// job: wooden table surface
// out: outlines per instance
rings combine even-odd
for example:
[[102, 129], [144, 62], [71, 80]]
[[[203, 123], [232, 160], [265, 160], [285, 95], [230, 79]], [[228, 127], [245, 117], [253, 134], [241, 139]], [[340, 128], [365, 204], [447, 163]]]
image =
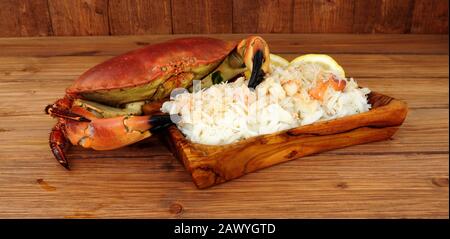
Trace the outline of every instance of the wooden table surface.
[[[449, 208], [448, 176], [449, 172], [449, 124], [448, 120], [449, 84], [448, 35], [264, 35], [274, 52], [289, 58], [306, 53], [328, 53], [344, 67], [348, 76], [352, 76], [362, 85], [407, 102], [410, 108], [406, 121], [394, 137], [388, 141], [350, 147], [292, 161], [253, 173], [236, 180], [205, 190], [197, 190], [183, 167], [156, 137], [135, 145], [117, 150], [100, 152], [73, 147], [69, 154], [73, 170], [67, 172], [53, 158], [47, 144], [48, 134], [55, 121], [43, 112], [44, 106], [64, 95], [64, 90], [80, 74], [92, 66], [115, 55], [155, 42], [166, 40], [175, 36], [160, 35], [154, 36], [105, 37], [3, 38], [0, 42], [0, 218], [11, 218], [227, 218], [231, 217], [246, 218], [274, 217], [279, 218], [346, 218], [350, 217], [365, 218], [448, 218]], [[215, 35], [225, 39], [239, 39], [244, 35]]]

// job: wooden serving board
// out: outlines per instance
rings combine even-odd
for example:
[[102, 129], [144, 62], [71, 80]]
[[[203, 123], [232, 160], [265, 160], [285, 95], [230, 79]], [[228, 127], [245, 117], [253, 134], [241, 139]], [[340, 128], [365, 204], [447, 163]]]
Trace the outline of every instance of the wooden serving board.
[[169, 127], [167, 137], [171, 149], [175, 156], [180, 160], [191, 175], [193, 181], [198, 188], [202, 189], [231, 180], [260, 169], [308, 155], [344, 147], [389, 139], [395, 133], [406, 118], [408, 108], [406, 103], [382, 94], [372, 92], [369, 96], [369, 101], [372, 105], [372, 109], [368, 112], [328, 121], [319, 122], [271, 134], [254, 137], [231, 144], [220, 146], [198, 144], [186, 139], [179, 129], [175, 126]]

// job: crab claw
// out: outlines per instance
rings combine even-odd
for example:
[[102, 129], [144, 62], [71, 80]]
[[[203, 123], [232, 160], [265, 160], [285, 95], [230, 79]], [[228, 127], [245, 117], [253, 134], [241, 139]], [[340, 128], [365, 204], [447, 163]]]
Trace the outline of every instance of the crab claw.
[[154, 115], [150, 117], [149, 122], [152, 126], [150, 130], [150, 131], [152, 134], [160, 131], [161, 130], [166, 128], [175, 123], [177, 122], [175, 121], [174, 123], [174, 117], [170, 115], [166, 114], [162, 114], [164, 115]]
[[258, 51], [262, 53], [263, 62], [260, 68], [266, 73], [270, 73], [270, 53], [268, 45], [265, 40], [258, 36], [251, 36], [241, 41], [238, 45], [237, 48], [238, 53], [243, 57], [244, 63], [248, 70], [253, 71], [253, 63], [255, 56]]
[[249, 88], [253, 88], [253, 89], [262, 82], [263, 79], [265, 74], [264, 70], [262, 68], [263, 60], [264, 62], [263, 54], [259, 49], [254, 56], [253, 61], [252, 69], [251, 74], [248, 85]]
[[97, 150], [107, 150], [116, 149], [142, 140], [149, 137], [155, 132], [164, 128], [172, 124], [174, 116], [168, 115], [147, 115], [137, 116], [128, 114], [119, 116], [109, 117], [104, 117], [104, 115], [94, 113], [91, 109], [77, 104], [69, 97], [65, 97], [46, 107], [44, 111], [54, 117], [58, 118], [58, 122], [51, 131], [49, 139], [49, 145], [56, 160], [65, 168], [69, 170], [69, 162], [64, 154], [71, 145], [76, 145]]
[[46, 113], [58, 119], [58, 123], [53, 128], [49, 137], [49, 145], [56, 160], [66, 169], [70, 169], [68, 160], [65, 154], [68, 149], [71, 145], [76, 145], [97, 150], [105, 150], [116, 149], [142, 140], [150, 136], [155, 132], [164, 128], [172, 124], [172, 117], [169, 115], [146, 115], [142, 116], [126, 115], [106, 118], [100, 114], [96, 114], [91, 110], [77, 104], [75, 106], [73, 100], [67, 97], [57, 100], [54, 104], [48, 105], [45, 109]]
[[[206, 88], [212, 85], [230, 81], [237, 76], [244, 74], [246, 78], [251, 78], [249, 86], [255, 87], [262, 81], [265, 74], [270, 73], [271, 69], [270, 64], [270, 54], [268, 46], [264, 39], [258, 36], [250, 36], [240, 41], [233, 50], [214, 71], [202, 79], [201, 84], [201, 88]], [[193, 88], [191, 87], [190, 91], [192, 92]]]
[[67, 136], [73, 144], [79, 145], [85, 148], [91, 148], [97, 150], [110, 150], [120, 148], [135, 143], [151, 136], [152, 134], [151, 129], [156, 130], [164, 126], [168, 126], [171, 122], [170, 116], [122, 116], [110, 118], [103, 118], [93, 119], [90, 123], [81, 122], [67, 121], [65, 127], [67, 134]]
[[246, 67], [251, 73], [249, 81], [249, 87], [254, 88], [261, 82], [265, 74], [270, 73], [270, 52], [267, 44], [264, 39], [258, 36], [252, 36], [243, 40], [238, 44], [237, 49], [238, 52], [243, 58], [244, 63]]

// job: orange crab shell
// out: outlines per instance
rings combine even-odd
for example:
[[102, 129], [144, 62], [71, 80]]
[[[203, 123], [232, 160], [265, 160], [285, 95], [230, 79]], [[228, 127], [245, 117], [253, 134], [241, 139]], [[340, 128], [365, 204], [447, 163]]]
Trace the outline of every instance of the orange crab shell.
[[92, 92], [100, 90], [108, 90], [139, 86], [151, 82], [164, 76], [176, 75], [190, 69], [209, 64], [222, 61], [235, 47], [237, 43], [224, 41], [218, 39], [203, 37], [197, 37], [195, 38], [183, 38], [155, 44], [120, 55], [95, 66], [84, 73], [77, 79], [71, 87], [67, 88], [66, 92], [72, 95], [87, 92]]

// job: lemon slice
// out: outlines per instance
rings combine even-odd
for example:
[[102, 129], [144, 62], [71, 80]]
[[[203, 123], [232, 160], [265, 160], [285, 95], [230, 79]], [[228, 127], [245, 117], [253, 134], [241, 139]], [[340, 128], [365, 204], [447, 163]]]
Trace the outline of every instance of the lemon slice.
[[294, 66], [302, 64], [313, 64], [320, 67], [325, 70], [334, 72], [337, 76], [344, 78], [345, 78], [345, 72], [341, 66], [331, 57], [327, 55], [323, 54], [305, 54], [307, 55], [303, 55], [296, 58], [290, 62], [290, 66]]
[[282, 57], [274, 54], [270, 54], [270, 64], [272, 68], [275, 67], [286, 67], [290, 64], [289, 61]]

